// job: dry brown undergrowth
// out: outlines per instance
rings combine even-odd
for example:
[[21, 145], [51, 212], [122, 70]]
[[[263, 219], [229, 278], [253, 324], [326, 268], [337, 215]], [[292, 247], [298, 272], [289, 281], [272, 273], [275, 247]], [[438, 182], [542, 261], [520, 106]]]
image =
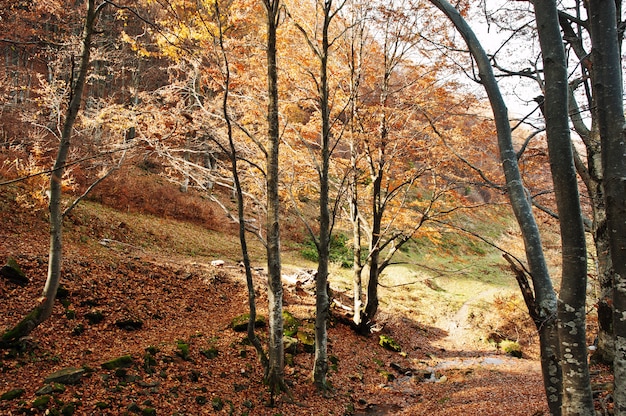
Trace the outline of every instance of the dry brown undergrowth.
[[[525, 360], [506, 360], [501, 366], [477, 361], [477, 351], [449, 350], [439, 343], [446, 335], [442, 330], [420, 324], [398, 315], [381, 315], [382, 332], [396, 339], [406, 355], [388, 351], [377, 345], [378, 336], [360, 337], [340, 322], [332, 321], [329, 332], [329, 352], [336, 360], [328, 375], [332, 388], [326, 396], [316, 392], [310, 381], [313, 355], [301, 352], [284, 368], [291, 395], [279, 397], [275, 408], [266, 407], [269, 397], [262, 381], [262, 373], [253, 348], [246, 344], [243, 335], [228, 328], [232, 318], [246, 311], [247, 300], [242, 273], [237, 266], [212, 269], [209, 257], [164, 256], [157, 251], [124, 242], [134, 231], [132, 222], [127, 223], [117, 240], [101, 246], [98, 232], [120, 224], [104, 224], [95, 219], [98, 226], [93, 234], [72, 232], [71, 220], [67, 224], [63, 286], [69, 291], [66, 298], [59, 301], [50, 320], [30, 336], [21, 352], [2, 351], [0, 366], [0, 393], [22, 387], [25, 391], [18, 399], [0, 401], [0, 414], [44, 414], [45, 409], [75, 408], [75, 414], [131, 414], [153, 408], [158, 415], [242, 414], [257, 415], [337, 415], [372, 410], [372, 414], [438, 415], [483, 414], [528, 415], [546, 410], [537, 362]], [[0, 328], [8, 328], [29, 310], [39, 295], [46, 275], [47, 233], [44, 213], [22, 213], [4, 192], [1, 203], [0, 253], [3, 261], [14, 256], [32, 282], [23, 288], [0, 279]], [[40, 409], [35, 408], [36, 392], [50, 373], [69, 366], [89, 369], [80, 382], [50, 395], [54, 398]], [[305, 323], [311, 318], [313, 299], [286, 288], [285, 307]], [[127, 354], [133, 358], [133, 366], [122, 370], [103, 370], [102, 362]], [[399, 373], [410, 370], [414, 374], [434, 368], [434, 383]], [[264, 278], [257, 275], [260, 313], [265, 312]], [[123, 319], [141, 323], [141, 329], [127, 330], [115, 325]], [[89, 322], [89, 312], [102, 312], [101, 322]], [[220, 353], [212, 360], [203, 353], [214, 347]], [[219, 241], [206, 241], [206, 246], [219, 245]], [[180, 347], [187, 344], [188, 354]], [[266, 332], [258, 330], [263, 340]], [[161, 244], [166, 240], [154, 237]]]

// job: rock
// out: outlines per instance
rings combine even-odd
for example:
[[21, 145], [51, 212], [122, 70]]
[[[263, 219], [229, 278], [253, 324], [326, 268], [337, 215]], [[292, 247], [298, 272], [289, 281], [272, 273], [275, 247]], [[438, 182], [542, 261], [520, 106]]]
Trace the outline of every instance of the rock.
[[297, 334], [300, 323], [291, 313], [287, 311], [282, 311], [283, 319], [283, 325], [284, 335], [291, 337], [295, 336]]
[[20, 388], [16, 389], [14, 389], [6, 392], [1, 395], [0, 396], [0, 400], [5, 401], [7, 401], [15, 399], [20, 397], [24, 394], [25, 390]]
[[199, 352], [204, 356], [209, 359], [213, 359], [217, 357], [219, 354], [219, 352], [217, 348], [215, 347], [209, 347], [211, 348], [199, 350], [201, 351]]
[[47, 408], [52, 398], [51, 396], [47, 395], [43, 396], [41, 396], [37, 398], [33, 401], [32, 406], [33, 407], [40, 410], [43, 410]]
[[390, 337], [385, 335], [380, 335], [379, 338], [379, 345], [388, 350], [396, 352], [400, 352], [401, 348], [399, 344], [394, 340]]
[[44, 381], [48, 384], [51, 383], [57, 383], [65, 385], [70, 385], [77, 384], [85, 373], [85, 369], [83, 368], [68, 367], [68, 368], [63, 369], [55, 372], [46, 377]]
[[303, 348], [305, 352], [311, 353], [315, 353], [315, 339], [314, 335], [304, 331], [297, 331], [296, 337]]
[[47, 384], [38, 390], [37, 390], [35, 394], [39, 396], [48, 395], [54, 393], [61, 393], [65, 391], [65, 387], [63, 384], [57, 383], [49, 383], [51, 384]]
[[514, 341], [508, 340], [503, 340], [499, 345], [502, 350], [508, 355], [518, 358], [522, 358], [523, 355], [522, 350], [520, 344]]
[[30, 281], [25, 275], [17, 263], [15, 259], [11, 258], [7, 259], [7, 264], [0, 269], [0, 276], [8, 280], [13, 283], [23, 287], [27, 285]]
[[127, 318], [116, 321], [115, 324], [118, 328], [130, 331], [137, 330], [141, 329], [143, 325], [143, 321], [139, 319], [133, 318]]
[[113, 359], [101, 364], [102, 368], [109, 370], [113, 370], [119, 368], [124, 368], [132, 366], [134, 362], [130, 355], [125, 355], [120, 357]]
[[[247, 327], [250, 315], [246, 313], [238, 316], [234, 318], [231, 323], [231, 327], [234, 331], [239, 332], [243, 332], [247, 331]], [[262, 315], [257, 315], [255, 322], [255, 327], [260, 328], [265, 327], [266, 323], [265, 319]]]
[[104, 319], [104, 315], [101, 311], [97, 310], [92, 310], [84, 315], [88, 322], [93, 325], [93, 324], [97, 324], [103, 321]]
[[380, 375], [382, 376], [384, 381], [389, 382], [393, 381], [396, 377], [391, 373], [385, 370], [379, 370]]
[[285, 353], [292, 354], [290, 355], [295, 355], [297, 352], [297, 347], [299, 342], [298, 339], [288, 336], [283, 336], [283, 345]]
[[225, 261], [223, 260], [215, 260], [211, 261], [211, 266], [216, 267], [223, 267], [225, 263]]

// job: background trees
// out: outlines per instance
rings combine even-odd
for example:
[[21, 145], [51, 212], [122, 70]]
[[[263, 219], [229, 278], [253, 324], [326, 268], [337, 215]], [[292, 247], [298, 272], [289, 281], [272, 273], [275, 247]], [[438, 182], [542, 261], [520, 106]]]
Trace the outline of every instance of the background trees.
[[70, 149], [74, 125], [82, 104], [83, 93], [88, 75], [93, 38], [96, 28], [96, 23], [100, 13], [107, 4], [106, 2], [96, 4], [95, 0], [88, 0], [81, 39], [78, 68], [71, 67], [72, 76], [68, 81], [69, 85], [67, 106], [64, 112], [58, 116], [62, 121], [57, 154], [50, 175], [49, 189], [50, 237], [50, 246], [48, 264], [48, 275], [39, 305], [12, 329], [2, 334], [2, 343], [10, 345], [27, 335], [36, 327], [50, 317], [55, 300], [61, 277], [62, 255], [63, 246], [62, 239], [63, 219], [64, 213], [61, 199], [62, 195], [63, 177]]

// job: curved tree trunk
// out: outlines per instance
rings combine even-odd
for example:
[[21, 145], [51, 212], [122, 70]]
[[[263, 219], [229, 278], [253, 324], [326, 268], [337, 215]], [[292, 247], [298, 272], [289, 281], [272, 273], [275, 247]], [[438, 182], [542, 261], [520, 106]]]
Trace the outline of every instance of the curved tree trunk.
[[[18, 341], [51, 316], [61, 276], [62, 256], [62, 225], [63, 215], [61, 202], [62, 192], [62, 180], [69, 151], [71, 144], [72, 132], [81, 104], [83, 92], [88, 72], [95, 23], [100, 12], [107, 3], [104, 2], [95, 7], [95, 0], [87, 0], [87, 10], [82, 35], [80, 61], [76, 77], [70, 90], [69, 102], [64, 119], [58, 150], [50, 180], [49, 192], [50, 196], [49, 204], [50, 222], [50, 247], [47, 279], [42, 294], [42, 301], [15, 327], [2, 335], [2, 345], [9, 345]], [[71, 68], [73, 74], [75, 68]]]
[[516, 152], [513, 147], [507, 109], [501, 94], [487, 55], [470, 27], [457, 10], [447, 0], [431, 0], [451, 21], [464, 39], [477, 63], [480, 78], [489, 98], [496, 124], [500, 157], [507, 184], [509, 198], [524, 240], [525, 249], [534, 288], [534, 310], [530, 314], [535, 316], [540, 337], [540, 349], [544, 386], [551, 415], [556, 416], [561, 414], [561, 403], [562, 379], [559, 360], [560, 354], [556, 321], [556, 313], [557, 305], [556, 296], [546, 264], [538, 227], [532, 212], [532, 207], [527, 197], [519, 171]]

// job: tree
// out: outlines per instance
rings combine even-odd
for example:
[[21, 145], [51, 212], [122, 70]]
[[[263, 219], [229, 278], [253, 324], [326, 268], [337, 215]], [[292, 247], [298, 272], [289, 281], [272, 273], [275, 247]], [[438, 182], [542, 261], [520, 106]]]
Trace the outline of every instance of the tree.
[[[413, 62], [420, 49], [418, 43], [431, 29], [427, 23], [429, 11], [416, 2], [404, 1], [390, 5], [378, 3], [352, 4], [351, 13], [355, 14], [345, 41], [346, 61], [351, 70], [348, 94], [351, 98], [349, 126], [350, 170], [348, 211], [352, 225], [354, 258], [353, 265], [354, 321], [360, 331], [368, 333], [379, 307], [379, 294], [380, 278], [402, 247], [417, 235], [437, 234], [436, 228], [425, 225], [445, 211], [451, 212], [444, 202], [455, 186], [452, 181], [442, 180], [438, 169], [445, 165], [448, 158], [439, 153], [430, 134], [430, 113], [437, 113], [437, 120], [449, 121], [448, 110], [457, 105], [446, 92], [449, 85], [435, 82], [439, 69], [436, 63], [418, 64]], [[367, 287], [366, 306], [362, 309], [362, 273], [367, 269]], [[367, 237], [367, 254], [361, 255], [361, 246]]]
[[542, 55], [545, 77], [545, 100], [544, 111], [550, 160], [550, 168], [553, 178], [556, 200], [560, 221], [562, 252], [562, 276], [559, 294], [558, 313], [559, 341], [561, 345], [561, 370], [563, 375], [562, 398], [562, 414], [567, 415], [595, 415], [591, 390], [587, 357], [586, 330], [587, 259], [585, 234], [578, 192], [578, 186], [569, 131], [567, 102], [569, 94], [566, 59], [558, 19], [558, 13], [555, 1], [534, 1], [535, 14]]
[[318, 268], [316, 278], [316, 309], [315, 332], [315, 357], [313, 373], [313, 380], [318, 389], [324, 390], [328, 388], [326, 378], [328, 368], [327, 345], [328, 341], [327, 328], [330, 302], [328, 290], [328, 282], [330, 255], [330, 246], [333, 221], [331, 217], [330, 200], [330, 182], [329, 173], [332, 149], [336, 147], [339, 138], [333, 136], [331, 129], [331, 105], [329, 95], [329, 58], [331, 45], [335, 42], [329, 30], [333, 20], [344, 5], [345, 0], [335, 6], [332, 0], [326, 0], [322, 2], [316, 2], [315, 9], [321, 9], [321, 41], [315, 38], [317, 33], [310, 34], [302, 25], [296, 22], [297, 27], [305, 39], [312, 53], [318, 61], [319, 67], [318, 77], [314, 77], [314, 83], [317, 87], [317, 105], [321, 118], [321, 124], [319, 157], [315, 164], [319, 182], [319, 236], [311, 235], [315, 243], [318, 254]]
[[215, 18], [218, 28], [217, 39], [219, 43], [219, 49], [222, 54], [223, 66], [224, 88], [222, 104], [222, 110], [227, 129], [228, 145], [227, 153], [230, 159], [232, 175], [236, 194], [237, 204], [237, 220], [239, 232], [239, 237], [245, 272], [248, 292], [249, 318], [247, 329], [248, 339], [255, 348], [263, 366], [265, 371], [265, 377], [267, 378], [269, 374], [269, 363], [262, 346], [254, 331], [257, 314], [256, 313], [256, 298], [253, 280], [251, 263], [248, 249], [246, 233], [247, 233], [244, 199], [244, 194], [239, 174], [237, 150], [235, 145], [232, 122], [230, 117], [229, 108], [230, 74], [230, 66], [224, 43], [224, 32], [222, 24], [222, 15], [220, 11], [220, 1], [216, 0], [214, 5], [215, 13]]
[[598, 123], [602, 148], [603, 182], [607, 216], [607, 223], [613, 270], [613, 323], [615, 348], [614, 369], [615, 388], [614, 393], [616, 415], [626, 415], [626, 336], [626, 260], [626, 186], [626, 133], [624, 129], [623, 90], [620, 37], [617, 26], [618, 19], [617, 6], [621, 2], [592, 0], [589, 4], [589, 19], [592, 43], [593, 77], [594, 81], [593, 88], [597, 106]]
[[267, 250], [269, 298], [269, 365], [267, 381], [272, 396], [286, 389], [284, 381], [284, 366], [282, 300], [283, 292], [281, 276], [280, 235], [279, 160], [279, 150], [280, 140], [278, 102], [278, 73], [276, 44], [277, 46], [277, 30], [280, 18], [280, 0], [262, 0], [266, 10], [267, 24], [267, 50], [268, 114], [267, 112], [269, 146], [266, 165], [267, 183]]
[[62, 190], [61, 182], [71, 144], [74, 124], [81, 107], [83, 93], [89, 69], [92, 40], [95, 30], [95, 26], [99, 15], [108, 2], [104, 1], [96, 6], [95, 0], [88, 0], [86, 14], [82, 34], [79, 66], [76, 71], [76, 78], [71, 80], [72, 84], [70, 90], [68, 106], [65, 114], [56, 158], [50, 178], [49, 195], [50, 229], [50, 247], [48, 265], [48, 276], [43, 290], [41, 302], [19, 323], [12, 329], [4, 333], [2, 337], [3, 344], [12, 344], [28, 334], [51, 315], [61, 277], [62, 253], [62, 226], [63, 214], [61, 202]]
[[532, 207], [527, 197], [520, 175], [516, 152], [513, 148], [511, 130], [508, 118], [508, 111], [496, 80], [488, 57], [473, 31], [459, 12], [451, 4], [444, 0], [431, 0], [431, 2], [447, 16], [463, 38], [478, 66], [479, 78], [488, 95], [494, 116], [496, 127], [501, 161], [506, 180], [509, 198], [523, 237], [530, 277], [533, 283], [533, 293], [526, 292], [525, 300], [539, 333], [542, 370], [547, 399], [551, 414], [556, 416], [561, 414], [562, 387], [562, 376], [560, 366], [560, 347], [558, 337], [556, 317], [557, 309], [557, 299], [547, 267], [543, 251], [539, 230], [532, 212]]

